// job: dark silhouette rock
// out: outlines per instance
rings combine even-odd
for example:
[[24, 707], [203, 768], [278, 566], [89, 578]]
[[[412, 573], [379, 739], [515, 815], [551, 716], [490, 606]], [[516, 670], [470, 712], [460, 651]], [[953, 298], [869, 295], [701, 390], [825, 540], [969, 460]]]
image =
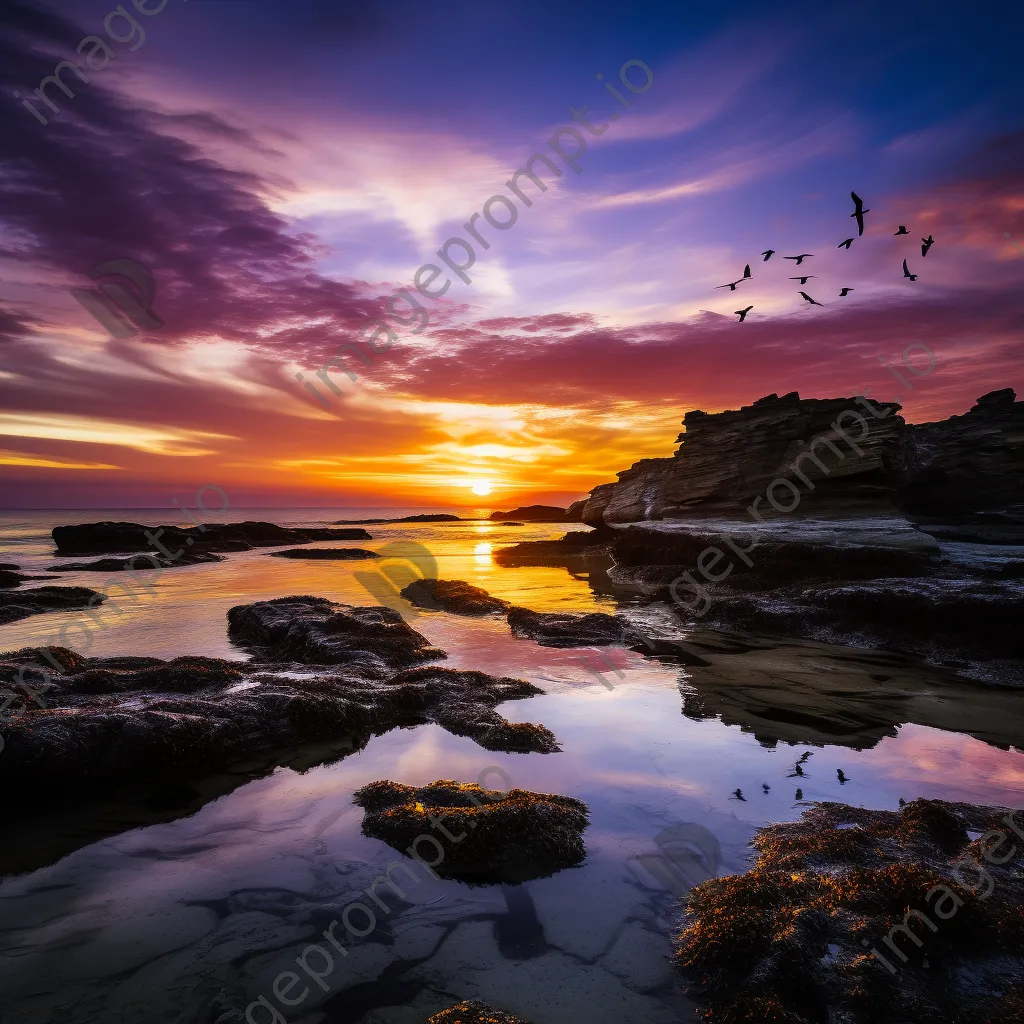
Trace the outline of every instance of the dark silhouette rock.
[[397, 518], [386, 518], [336, 521], [336, 525], [360, 525], [406, 523], [433, 523], [466, 521], [461, 517], [451, 514], [420, 514]]
[[228, 634], [233, 643], [265, 662], [294, 662], [310, 665], [343, 665], [382, 675], [429, 661], [442, 659], [447, 656], [406, 623], [397, 611], [383, 606], [361, 607], [335, 604], [323, 598], [308, 596], [296, 596], [232, 607], [228, 613]]
[[543, 646], [556, 647], [596, 646], [620, 643], [624, 638], [630, 625], [621, 616], [602, 613], [576, 614], [564, 613], [539, 613], [520, 607], [513, 607], [508, 612], [508, 622], [513, 633], [518, 636], [532, 639]]
[[567, 510], [556, 506], [538, 505], [519, 507], [507, 512], [495, 511], [489, 517], [491, 521], [518, 520], [525, 522], [566, 522], [579, 521], [568, 518]]
[[479, 616], [494, 613], [502, 613], [509, 608], [508, 602], [492, 597], [483, 589], [459, 580], [440, 580], [433, 577], [414, 581], [401, 590], [400, 595], [418, 607], [469, 616]]
[[579, 530], [568, 533], [560, 539], [548, 541], [521, 542], [501, 549], [494, 554], [494, 562], [502, 567], [575, 565], [592, 556], [601, 557], [607, 554], [613, 534], [606, 528], [600, 531], [592, 530]]
[[421, 834], [436, 836], [440, 829], [431, 827], [438, 821], [454, 839], [441, 842], [445, 856], [432, 870], [443, 877], [485, 882], [518, 883], [547, 876], [582, 862], [587, 852], [581, 836], [588, 823], [588, 806], [573, 798], [512, 789], [502, 794], [482, 789], [479, 785], [440, 780], [420, 789], [387, 780], [366, 785], [354, 793], [355, 802], [367, 810], [363, 823], [363, 834], [382, 840], [404, 854]]
[[83, 563], [63, 563], [49, 567], [48, 572], [92, 571], [96, 572], [137, 571], [147, 571], [156, 568], [152, 561], [154, 557], [162, 568], [171, 568], [197, 564], [225, 561], [223, 557], [212, 553], [193, 550], [185, 550], [181, 556], [173, 560], [162, 557], [151, 550], [148, 557], [140, 554], [130, 556], [125, 558], [109, 557]]
[[70, 555], [146, 552], [163, 556], [156, 542], [173, 553], [175, 549], [181, 549], [183, 558], [188, 549], [199, 548], [208, 552], [225, 552], [245, 550], [255, 547], [279, 546], [315, 541], [371, 539], [370, 535], [363, 529], [287, 528], [270, 523], [251, 521], [242, 523], [201, 525], [185, 528], [173, 526], [148, 527], [134, 523], [105, 521], [97, 523], [55, 527], [51, 533], [59, 554]]
[[310, 560], [359, 560], [376, 558], [380, 557], [377, 553], [366, 549], [352, 548], [298, 548], [275, 552], [271, 553], [270, 557]]
[[45, 587], [14, 591], [8, 590], [0, 590], [0, 624], [12, 622], [33, 615], [52, 611], [71, 610], [91, 608], [106, 600], [106, 595], [84, 587]]
[[14, 588], [20, 586], [25, 578], [17, 570], [17, 566], [13, 570], [4, 568], [0, 568], [0, 588]]

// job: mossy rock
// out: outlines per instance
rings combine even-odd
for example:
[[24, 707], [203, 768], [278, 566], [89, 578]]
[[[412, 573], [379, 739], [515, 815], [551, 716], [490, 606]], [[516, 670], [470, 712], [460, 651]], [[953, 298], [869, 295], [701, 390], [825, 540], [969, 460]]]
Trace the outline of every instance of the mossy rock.
[[[574, 798], [515, 789], [503, 793], [486, 790], [478, 785], [442, 779], [420, 789], [387, 780], [367, 784], [354, 794], [355, 803], [367, 810], [363, 824], [363, 834], [383, 841], [406, 854], [421, 835], [438, 841], [444, 855], [432, 868], [439, 876], [483, 883], [517, 883], [548, 876], [583, 862], [586, 852], [582, 834], [588, 823], [588, 807]], [[437, 860], [437, 846], [424, 842], [419, 847], [420, 856]]]

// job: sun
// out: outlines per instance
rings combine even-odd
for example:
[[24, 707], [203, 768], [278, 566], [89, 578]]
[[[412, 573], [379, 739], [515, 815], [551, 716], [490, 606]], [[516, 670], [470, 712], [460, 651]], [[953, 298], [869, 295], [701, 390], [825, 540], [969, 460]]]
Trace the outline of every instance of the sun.
[[491, 493], [492, 489], [489, 482], [482, 480], [478, 480], [472, 484], [471, 489], [472, 493], [483, 496]]

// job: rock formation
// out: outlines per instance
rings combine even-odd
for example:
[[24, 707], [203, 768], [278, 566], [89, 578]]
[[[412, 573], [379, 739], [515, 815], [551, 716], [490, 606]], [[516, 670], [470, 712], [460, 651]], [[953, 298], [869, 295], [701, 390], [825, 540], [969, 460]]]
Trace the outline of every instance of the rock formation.
[[519, 507], [507, 512], [495, 511], [489, 517], [492, 521], [515, 520], [526, 522], [579, 522], [578, 512], [582, 509], [582, 502], [575, 502], [568, 510], [560, 507], [543, 505], [534, 505]]
[[484, 589], [460, 580], [442, 580], [434, 578], [426, 578], [412, 582], [401, 590], [400, 595], [418, 607], [469, 616], [477, 616], [505, 612], [509, 606], [508, 602], [491, 596]]
[[595, 487], [583, 508], [582, 520], [593, 526], [663, 519], [736, 518], [776, 479], [787, 478], [801, 484], [802, 499], [792, 513], [777, 513], [765, 503], [761, 514], [848, 518], [904, 512], [934, 522], [1006, 523], [1024, 527], [1024, 402], [1016, 402], [1012, 388], [985, 394], [968, 413], [937, 423], [909, 426], [899, 414], [898, 403], [874, 403], [864, 398], [801, 399], [795, 391], [781, 397], [772, 394], [738, 410], [709, 414], [698, 410], [685, 413], [679, 447], [672, 458], [642, 460], [618, 475], [618, 482]]
[[484, 882], [518, 883], [547, 876], [581, 862], [587, 853], [581, 836], [588, 823], [588, 807], [577, 799], [516, 789], [500, 794], [485, 790], [478, 785], [441, 780], [419, 788], [384, 780], [366, 785], [354, 793], [355, 802], [367, 810], [362, 827], [365, 835], [382, 840], [404, 854], [420, 835], [434, 835], [440, 822], [448, 836], [462, 835], [443, 844], [444, 858], [431, 869], [440, 876]]

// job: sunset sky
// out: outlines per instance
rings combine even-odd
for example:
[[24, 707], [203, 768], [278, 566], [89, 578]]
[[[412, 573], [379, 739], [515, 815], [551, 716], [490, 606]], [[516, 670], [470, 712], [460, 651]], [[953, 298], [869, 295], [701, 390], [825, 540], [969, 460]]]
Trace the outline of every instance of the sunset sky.
[[[888, 400], [899, 386], [885, 369], [911, 342], [929, 345], [937, 362], [903, 407], [914, 423], [965, 412], [982, 393], [1009, 385], [1024, 393], [1024, 88], [1020, 79], [1024, 7], [1007, 4], [689, 4], [548, 2], [350, 3], [325, 0], [165, 0], [137, 0], [151, 15], [124, 4], [145, 33], [144, 44], [123, 17], [104, 32], [113, 0], [38, 5], [5, 0], [0, 16], [0, 508], [164, 506], [209, 481], [225, 488], [235, 506], [479, 506], [482, 486], [492, 507], [574, 500], [640, 458], [671, 455], [685, 411], [731, 409], [773, 392], [823, 398], [864, 392]], [[332, 371], [339, 398], [313, 376], [401, 288], [414, 289], [413, 274], [468, 222], [534, 152], [546, 152], [562, 170], [504, 232], [479, 222], [490, 246], [441, 298], [421, 298], [431, 322], [355, 368], [358, 381]], [[139, 260], [154, 273], [159, 328], [113, 339], [69, 291], [96, 287], [88, 271], [108, 259]], [[50, 89], [61, 110], [44, 125], [21, 104], [55, 68], [90, 34], [104, 39], [116, 56], [84, 82], [65, 71], [74, 99]], [[571, 106], [608, 130], [588, 136], [576, 175], [546, 145], [560, 126], [573, 125]], [[625, 92], [618, 69], [629, 60], [648, 64], [654, 83], [643, 93]], [[850, 190], [870, 207], [865, 234], [847, 251], [837, 245], [855, 232]], [[326, 409], [294, 377], [299, 372], [333, 403]], [[715, 287], [739, 278], [748, 262], [754, 275], [734, 291]], [[608, 93], [599, 73], [631, 102], [628, 110]], [[814, 253], [798, 270], [783, 255]], [[922, 259], [919, 238], [933, 234], [936, 244]], [[754, 305], [743, 324], [733, 312]]]

